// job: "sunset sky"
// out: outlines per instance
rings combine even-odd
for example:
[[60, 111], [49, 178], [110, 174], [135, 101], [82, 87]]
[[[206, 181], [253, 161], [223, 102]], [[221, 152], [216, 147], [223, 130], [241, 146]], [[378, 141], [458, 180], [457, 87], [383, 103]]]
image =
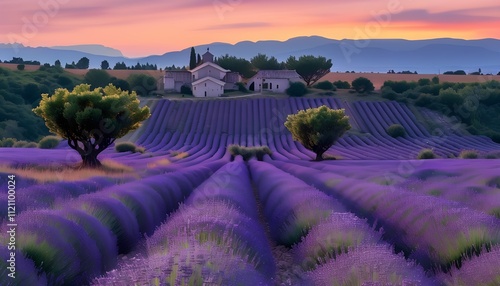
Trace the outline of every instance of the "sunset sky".
[[288, 1], [240, 0], [190, 0], [178, 1], [156, 0], [106, 0], [2, 0], [0, 4], [0, 43], [20, 42], [28, 46], [44, 46], [90, 44], [101, 44], [121, 50], [125, 56], [136, 57], [179, 50], [196, 45], [217, 42], [234, 43], [245, 40], [286, 40], [293, 37], [315, 35], [336, 39], [396, 38], [413, 39], [423, 39], [447, 37], [468, 39], [491, 38], [500, 38], [500, 5], [498, 0], [452, 1], [423, 0], [419, 1], [393, 0], [354, 0], [348, 1], [330, 0]]

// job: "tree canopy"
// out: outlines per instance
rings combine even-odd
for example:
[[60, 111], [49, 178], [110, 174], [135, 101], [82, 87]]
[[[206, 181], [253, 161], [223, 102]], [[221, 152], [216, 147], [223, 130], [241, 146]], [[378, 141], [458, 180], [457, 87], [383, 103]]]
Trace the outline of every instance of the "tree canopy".
[[101, 69], [105, 70], [109, 69], [110, 66], [108, 61], [107, 60], [103, 60], [101, 63]]
[[189, 69], [194, 69], [197, 65], [197, 60], [196, 53], [194, 47], [192, 47], [190, 51], [190, 56]]
[[317, 108], [312, 108], [300, 111], [296, 114], [288, 115], [285, 126], [291, 133], [294, 140], [299, 141], [302, 145], [316, 154], [316, 161], [320, 161], [323, 160], [323, 155], [345, 132], [351, 128], [348, 119], [343, 109], [331, 109], [324, 105]]
[[312, 55], [303, 55], [305, 56], [300, 56], [298, 60], [293, 56], [290, 56], [287, 60], [285, 64], [287, 69], [295, 70], [302, 78], [306, 82], [307, 86], [309, 86], [330, 72], [332, 65], [331, 59], [327, 59], [321, 56], [316, 57]]
[[83, 57], [76, 63], [75, 67], [78, 69], [87, 69], [89, 68], [89, 64], [90, 62], [88, 58], [87, 57]]
[[82, 157], [82, 167], [94, 167], [101, 166], [97, 156], [114, 142], [118, 138], [139, 127], [141, 122], [150, 117], [150, 111], [148, 107], [139, 108], [139, 101], [135, 92], [130, 93], [116, 88], [112, 85], [102, 88], [91, 89], [89, 84], [80, 84], [71, 91], [61, 88], [56, 90], [52, 95], [42, 93], [42, 99], [39, 106], [33, 109], [34, 113], [44, 119], [46, 125], [51, 132], [67, 140], [69, 146], [77, 151]]
[[90, 84], [92, 88], [104, 87], [108, 85], [111, 81], [111, 77], [106, 70], [92, 69], [85, 74], [84, 79], [84, 83]]
[[155, 78], [149, 75], [145, 74], [131, 74], [127, 79], [128, 82], [130, 86], [131, 90], [135, 91], [139, 96], [148, 96], [152, 94], [153, 92], [157, 90], [157, 82]]
[[250, 78], [254, 75], [256, 74], [251, 63], [247, 60], [243, 58], [236, 58], [235, 56], [231, 56], [227, 54], [225, 55], [217, 58], [216, 63], [220, 66], [225, 69], [228, 69], [235, 72], [239, 72], [242, 76], [246, 78]]
[[259, 53], [259, 54], [250, 59], [251, 64], [257, 69], [260, 70], [280, 70], [284, 68], [284, 65], [278, 62], [278, 60], [273, 56], [272, 55], [269, 59], [267, 55]]

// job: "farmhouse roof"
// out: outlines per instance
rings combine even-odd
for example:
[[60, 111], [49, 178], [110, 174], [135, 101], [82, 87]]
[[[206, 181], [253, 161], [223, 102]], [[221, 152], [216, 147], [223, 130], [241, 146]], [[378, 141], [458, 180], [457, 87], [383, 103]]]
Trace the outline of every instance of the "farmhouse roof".
[[216, 64], [212, 62], [206, 62], [198, 66], [191, 70], [189, 71], [191, 72], [195, 72], [205, 67], [210, 65], [211, 66], [223, 72], [230, 72], [230, 70], [223, 69], [223, 68]]
[[204, 82], [205, 81], [209, 80], [219, 85], [223, 85], [222, 86], [226, 84], [224, 81], [219, 80], [212, 77], [205, 77], [203, 78], [202, 78], [193, 82], [192, 85], [197, 85]]
[[296, 78], [300, 78], [300, 75], [294, 70], [260, 70], [255, 76], [255, 77], [266, 78], [289, 79]]
[[190, 74], [191, 72], [187, 70], [167, 70], [166, 69], [165, 74], [166, 77], [171, 76], [174, 74]]

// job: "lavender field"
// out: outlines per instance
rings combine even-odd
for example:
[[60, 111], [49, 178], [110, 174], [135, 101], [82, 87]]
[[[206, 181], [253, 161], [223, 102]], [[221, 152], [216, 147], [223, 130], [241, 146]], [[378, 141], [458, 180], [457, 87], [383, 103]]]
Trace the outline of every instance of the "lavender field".
[[[14, 171], [36, 166], [64, 166], [80, 161], [80, 156], [63, 142], [54, 150], [0, 148], [1, 224], [0, 245], [0, 285], [468, 285], [500, 285], [500, 160], [494, 159], [500, 151], [500, 145], [485, 137], [468, 135], [446, 122], [438, 122], [440, 127], [429, 130], [406, 105], [395, 102], [348, 102], [333, 98], [247, 99], [210, 100], [161, 100], [152, 102], [152, 116], [127, 139], [144, 148], [144, 153], [118, 153], [111, 147], [101, 154], [100, 159], [129, 169], [123, 176], [91, 175], [74, 178], [55, 172], [53, 180], [43, 181]], [[337, 159], [314, 162], [315, 154], [294, 141], [284, 125], [287, 116], [300, 110], [323, 105], [345, 109], [352, 127], [326, 154]], [[9, 224], [7, 210], [7, 175], [16, 174], [16, 279], [9, 278]], [[268, 146], [273, 153], [262, 161], [254, 159], [247, 162], [240, 156], [233, 159], [227, 148], [231, 143], [246, 146]], [[407, 136], [394, 138], [385, 131], [392, 124], [399, 124], [405, 128]], [[425, 148], [433, 149], [438, 159], [416, 160], [418, 153]], [[473, 160], [459, 159], [462, 150], [474, 150], [480, 157]], [[425, 117], [438, 121], [432, 113], [421, 112]]]

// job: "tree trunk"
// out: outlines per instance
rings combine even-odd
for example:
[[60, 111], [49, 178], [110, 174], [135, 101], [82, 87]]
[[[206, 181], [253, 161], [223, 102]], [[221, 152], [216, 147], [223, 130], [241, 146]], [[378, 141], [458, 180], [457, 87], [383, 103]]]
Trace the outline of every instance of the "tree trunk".
[[97, 155], [95, 152], [91, 152], [90, 154], [82, 155], [82, 167], [95, 168], [101, 167], [102, 165], [101, 163], [97, 158], [98, 153]]
[[316, 156], [315, 161], [323, 161], [323, 153], [325, 152], [319, 152], [315, 154], [317, 155]]

